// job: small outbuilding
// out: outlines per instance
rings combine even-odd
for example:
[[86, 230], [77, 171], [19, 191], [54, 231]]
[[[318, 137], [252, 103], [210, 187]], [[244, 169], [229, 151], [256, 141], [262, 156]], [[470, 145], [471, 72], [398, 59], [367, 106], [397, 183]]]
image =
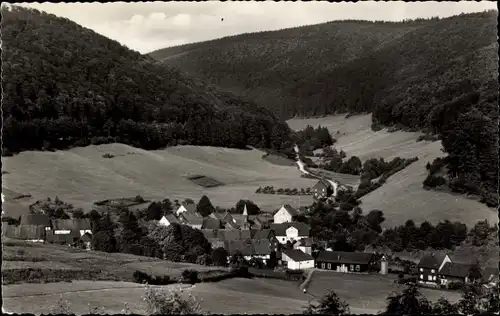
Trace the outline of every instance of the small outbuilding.
[[327, 251], [323, 251], [318, 254], [316, 261], [316, 267], [321, 269], [334, 270], [338, 272], [353, 273], [366, 273], [370, 270], [370, 266], [374, 263], [374, 256], [372, 253], [356, 252]]
[[314, 268], [314, 259], [311, 255], [307, 254], [300, 250], [296, 249], [287, 249], [282, 251], [281, 261], [287, 264], [287, 268], [291, 270], [297, 270]]

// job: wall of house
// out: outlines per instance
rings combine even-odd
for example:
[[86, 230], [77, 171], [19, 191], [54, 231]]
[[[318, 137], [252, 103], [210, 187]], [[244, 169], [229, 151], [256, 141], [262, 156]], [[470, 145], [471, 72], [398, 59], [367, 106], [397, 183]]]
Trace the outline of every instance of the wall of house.
[[419, 282], [426, 283], [430, 282], [431, 283], [437, 283], [438, 281], [437, 275], [438, 275], [437, 269], [431, 269], [419, 267], [418, 270], [419, 275], [418, 278]]
[[312, 249], [313, 248], [304, 246], [300, 246], [296, 248], [307, 254], [311, 255], [312, 253]]
[[69, 230], [55, 230], [54, 233], [54, 234], [58, 235], [56, 234], [69, 234], [72, 232]]
[[167, 227], [170, 226], [170, 222], [164, 217], [162, 217], [159, 222], [160, 225], [163, 225]]
[[292, 221], [292, 217], [284, 207], [282, 205], [282, 207], [274, 216], [274, 223], [280, 224], [281, 223], [290, 222]]
[[80, 230], [80, 236], [82, 236], [87, 233], [92, 234], [92, 231], [90, 230]]
[[320, 269], [331, 270], [338, 271], [336, 272], [353, 273], [366, 273], [368, 270], [368, 265], [366, 264], [346, 264], [334, 263], [318, 261], [317, 263], [316, 261], [316, 267]]

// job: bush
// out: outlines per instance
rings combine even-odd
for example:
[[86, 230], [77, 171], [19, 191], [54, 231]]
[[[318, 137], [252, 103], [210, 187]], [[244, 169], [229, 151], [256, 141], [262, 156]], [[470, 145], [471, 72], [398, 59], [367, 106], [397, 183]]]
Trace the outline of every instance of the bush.
[[450, 282], [447, 286], [448, 289], [451, 290], [461, 290], [465, 289], [465, 285], [463, 283], [459, 282]]
[[133, 281], [137, 283], [143, 284], [158, 285], [166, 285], [170, 284], [175, 283], [175, 281], [171, 281], [170, 276], [152, 276], [146, 273], [136, 270], [133, 275]]
[[433, 188], [445, 185], [446, 183], [446, 182], [445, 178], [441, 176], [436, 176], [431, 174], [427, 176], [423, 183], [424, 188], [426, 187]]
[[101, 156], [104, 158], [114, 158], [115, 156], [109, 153], [106, 153]]
[[188, 299], [184, 299], [179, 292], [175, 292], [171, 291], [167, 293], [164, 292], [160, 289], [154, 289], [147, 286], [144, 300], [147, 306], [146, 311], [147, 315], [157, 315], [161, 314], [168, 315], [177, 315], [198, 314], [202, 314], [199, 304], [190, 293]]
[[116, 281], [121, 280], [116, 276], [107, 274], [101, 271], [87, 270], [63, 270], [32, 268], [21, 268], [19, 269], [1, 270], [3, 285], [22, 283], [38, 283], [65, 282], [70, 282], [74, 280], [112, 280]]
[[198, 275], [198, 271], [189, 269], [187, 269], [182, 272], [182, 282], [185, 283], [194, 284], [200, 281]]

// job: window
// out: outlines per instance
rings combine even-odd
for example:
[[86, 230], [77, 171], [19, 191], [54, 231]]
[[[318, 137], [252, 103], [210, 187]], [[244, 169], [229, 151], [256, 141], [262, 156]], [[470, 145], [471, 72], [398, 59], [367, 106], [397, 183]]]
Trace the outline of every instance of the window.
[[331, 269], [331, 263], [328, 263], [328, 269]]
[[420, 268], [420, 272], [423, 272], [423, 268]]
[[354, 269], [354, 265], [350, 265], [350, 271], [353, 271]]
[[321, 268], [324, 269], [325, 269], [325, 263], [321, 263]]
[[423, 274], [420, 274], [420, 279], [424, 279], [424, 278]]
[[356, 271], [358, 271], [359, 273], [360, 269], [360, 265], [356, 265]]
[[435, 270], [433, 269], [432, 268], [431, 273], [435, 273]]
[[436, 276], [433, 276], [433, 280], [436, 281]]
[[429, 282], [430, 280], [431, 282], [433, 278], [430, 274], [428, 277]]

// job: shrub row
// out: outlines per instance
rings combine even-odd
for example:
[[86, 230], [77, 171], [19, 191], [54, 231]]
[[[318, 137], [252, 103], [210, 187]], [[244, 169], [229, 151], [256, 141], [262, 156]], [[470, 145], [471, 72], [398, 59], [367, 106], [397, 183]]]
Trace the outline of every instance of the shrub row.
[[269, 194], [290, 195], [312, 195], [311, 188], [304, 189], [304, 188], [299, 189], [295, 188], [291, 189], [292, 188], [283, 188], [275, 189], [275, 188], [271, 186], [267, 186], [263, 188], [259, 187], [256, 191], [257, 194]]
[[1, 270], [3, 285], [22, 283], [40, 283], [63, 282], [70, 282], [74, 280], [105, 280], [120, 281], [121, 279], [116, 276], [103, 271], [85, 270], [64, 270], [32, 268], [23, 268], [19, 269]]
[[168, 285], [176, 282], [175, 280], [171, 280], [169, 276], [152, 276], [148, 274], [141, 271], [136, 270], [133, 275], [133, 281], [136, 283], [144, 284], [145, 283], [152, 285]]

